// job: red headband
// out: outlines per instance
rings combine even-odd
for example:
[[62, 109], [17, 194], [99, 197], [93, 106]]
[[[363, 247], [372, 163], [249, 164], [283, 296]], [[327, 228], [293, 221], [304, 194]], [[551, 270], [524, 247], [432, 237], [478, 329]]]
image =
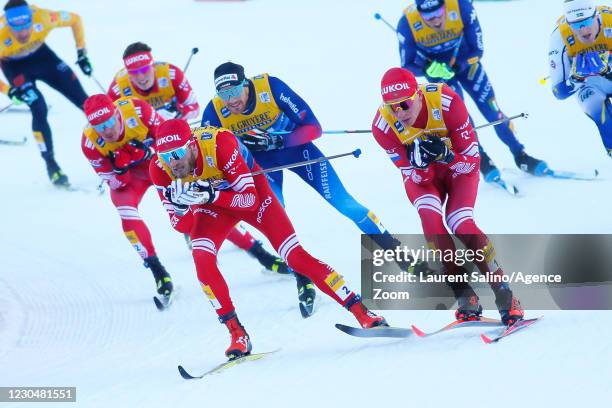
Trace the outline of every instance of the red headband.
[[139, 69], [145, 66], [153, 65], [153, 58], [151, 52], [138, 52], [140, 53], [133, 54], [125, 58], [124, 61], [125, 68], [129, 71]]

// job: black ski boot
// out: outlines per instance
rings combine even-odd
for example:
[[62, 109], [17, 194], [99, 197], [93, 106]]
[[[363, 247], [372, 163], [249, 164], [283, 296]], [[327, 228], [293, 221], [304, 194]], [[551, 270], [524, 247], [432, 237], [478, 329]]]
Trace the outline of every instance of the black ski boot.
[[304, 276], [294, 272], [297, 284], [298, 292], [299, 306], [301, 314], [303, 318], [307, 318], [311, 316], [314, 312], [314, 305], [316, 294], [315, 286], [310, 279]]
[[256, 240], [254, 244], [248, 251], [248, 253], [257, 259], [260, 264], [270, 271], [281, 274], [289, 274], [290, 272], [288, 267], [286, 263], [280, 258], [266, 251], [263, 247], [262, 242]]
[[165, 298], [169, 298], [172, 293], [174, 289], [170, 274], [166, 270], [159, 260], [157, 256], [153, 255], [144, 259], [145, 263], [145, 267], [150, 268], [152, 272], [156, 282], [157, 289], [157, 293]]
[[501, 319], [504, 324], [509, 326], [524, 318], [524, 310], [521, 305], [519, 300], [515, 297], [510, 289], [506, 286], [494, 291], [496, 299], [495, 300], [496, 305], [500, 314]]
[[50, 158], [45, 158], [45, 161], [49, 179], [54, 186], [62, 188], [69, 188], [70, 184], [67, 177], [63, 172], [53, 157], [48, 157]]
[[461, 321], [467, 321], [480, 320], [482, 313], [482, 307], [479, 302], [479, 299], [477, 295], [473, 294], [468, 296], [462, 296], [457, 299], [458, 303], [458, 308], [455, 312], [455, 316], [456, 320]]
[[489, 183], [497, 181], [501, 177], [501, 173], [487, 153], [483, 151], [480, 152], [481, 157], [480, 166], [480, 171], [485, 181], [485, 182]]
[[515, 164], [516, 162], [517, 167], [523, 171], [536, 176], [544, 176], [549, 170], [547, 163], [545, 161], [537, 159], [529, 155], [523, 150], [523, 151], [514, 156]]

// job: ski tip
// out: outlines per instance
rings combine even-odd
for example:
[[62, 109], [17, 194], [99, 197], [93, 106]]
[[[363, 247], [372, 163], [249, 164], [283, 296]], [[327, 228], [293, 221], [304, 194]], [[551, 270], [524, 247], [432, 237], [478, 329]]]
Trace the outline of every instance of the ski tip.
[[489, 344], [490, 344], [494, 341], [493, 340], [484, 334], [481, 334], [480, 336], [484, 343]]
[[414, 332], [416, 336], [421, 337], [426, 337], [426, 333], [424, 332], [414, 325], [411, 325], [411, 328], [413, 332]]
[[185, 369], [180, 365], [178, 365], [178, 370], [181, 377], [188, 380], [189, 379], [193, 379], [196, 378], [187, 373]]

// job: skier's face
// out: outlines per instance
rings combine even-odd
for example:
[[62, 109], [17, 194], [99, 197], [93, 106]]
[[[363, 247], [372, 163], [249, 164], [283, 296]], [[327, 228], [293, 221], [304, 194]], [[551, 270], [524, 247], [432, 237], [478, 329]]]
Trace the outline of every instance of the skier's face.
[[11, 26], [11, 31], [13, 35], [17, 40], [19, 43], [24, 44], [28, 42], [32, 33], [32, 27], [24, 29], [22, 29], [18, 31], [14, 29]]
[[446, 10], [444, 6], [439, 9], [433, 12], [429, 13], [420, 13], [427, 26], [437, 31], [442, 31], [444, 28], [446, 20]]
[[155, 71], [152, 65], [148, 65], [137, 70], [128, 71], [128, 75], [130, 82], [134, 84], [138, 88], [142, 90], [146, 91], [152, 88], [154, 84], [155, 78]]
[[197, 155], [197, 147], [190, 144], [186, 146], [186, 154], [179, 159], [172, 158], [166, 163], [169, 167], [172, 172], [174, 177], [179, 178], [184, 178], [193, 172], [196, 163]]
[[595, 15], [589, 18], [573, 23], [569, 23], [571, 29], [581, 42], [588, 45], [593, 43], [596, 39], [597, 35], [600, 30], [600, 23], [599, 18], [596, 13]]
[[242, 91], [236, 96], [231, 96], [226, 100], [224, 102], [229, 111], [233, 114], [241, 114], [246, 108], [249, 95], [249, 90], [248, 86], [242, 85], [237, 85], [242, 87]]
[[421, 110], [422, 105], [421, 94], [419, 91], [416, 96], [414, 100], [407, 105], [401, 106], [395, 109], [391, 106], [394, 115], [397, 119], [401, 121], [403, 125], [407, 127], [411, 127], [415, 122]]
[[96, 132], [107, 142], [111, 143], [119, 141], [122, 135], [122, 119], [119, 112], [115, 112], [111, 118], [105, 122], [99, 125], [93, 126]]

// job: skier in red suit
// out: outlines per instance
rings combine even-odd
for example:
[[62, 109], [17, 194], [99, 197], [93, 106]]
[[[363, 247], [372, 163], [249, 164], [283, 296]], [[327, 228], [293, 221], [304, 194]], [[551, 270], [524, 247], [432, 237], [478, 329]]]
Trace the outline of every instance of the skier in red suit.
[[350, 311], [364, 328], [369, 328], [386, 325], [385, 319], [372, 313], [362, 304], [360, 296], [354, 293], [345, 283], [341, 275], [328, 265], [311, 256], [301, 245], [284, 209], [272, 191], [264, 174], [253, 176], [252, 172], [260, 169], [247, 148], [228, 130], [215, 127], [203, 127], [192, 130], [186, 122], [176, 119], [171, 119], [160, 126], [156, 141], [157, 161], [150, 164], [150, 174], [175, 229], [191, 235], [193, 244], [192, 252], [199, 280], [203, 289], [219, 317], [220, 322], [226, 324], [231, 336], [231, 343], [225, 353], [231, 360], [250, 353], [252, 347], [248, 334], [239, 321], [230, 296], [228, 287], [217, 265], [217, 252], [228, 233], [238, 221], [243, 220], [261, 231], [269, 240], [275, 249], [291, 268], [311, 279], [318, 288]]
[[[461, 240], [467, 248], [484, 253], [484, 261], [476, 263], [481, 273], [504, 274], [495, 257], [495, 250], [492, 243], [476, 224], [473, 217], [473, 209], [477, 194], [479, 179], [479, 150], [475, 133], [471, 125], [465, 104], [451, 88], [444, 84], [432, 83], [419, 85], [411, 72], [402, 68], [392, 68], [385, 73], [381, 82], [381, 90], [383, 101], [374, 118], [372, 132], [378, 144], [384, 149], [401, 172], [408, 197], [419, 214], [425, 236], [429, 244], [438, 249], [455, 251], [455, 246], [447, 228]], [[507, 283], [490, 282], [503, 323], [511, 324], [523, 317], [524, 313], [519, 301], [512, 293]], [[450, 284], [458, 303], [456, 314], [458, 320], [480, 319], [482, 310], [478, 297], [468, 282]], [[445, 273], [453, 274], [465, 272], [451, 261], [444, 264]]]

